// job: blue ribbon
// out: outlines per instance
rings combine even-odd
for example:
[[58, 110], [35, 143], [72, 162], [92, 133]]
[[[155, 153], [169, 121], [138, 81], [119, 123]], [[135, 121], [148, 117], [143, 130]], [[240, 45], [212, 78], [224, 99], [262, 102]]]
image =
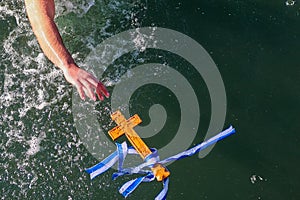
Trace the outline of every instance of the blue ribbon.
[[[114, 180], [119, 177], [128, 174], [145, 174], [144, 176], [131, 180], [127, 182], [119, 189], [119, 193], [123, 195], [125, 198], [130, 194], [143, 182], [150, 182], [155, 180], [154, 174], [151, 170], [147, 170], [144, 168], [150, 168], [157, 163], [164, 164], [187, 157], [191, 156], [200, 151], [217, 142], [218, 141], [235, 133], [235, 129], [231, 126], [229, 128], [218, 134], [208, 140], [201, 143], [192, 148], [160, 161], [158, 153], [156, 149], [151, 148], [152, 154], [146, 157], [143, 163], [135, 167], [125, 169], [122, 167], [127, 154], [131, 154], [138, 155], [137, 151], [132, 147], [128, 147], [126, 141], [121, 144], [117, 143], [116, 142], [117, 150], [110, 155], [99, 163], [90, 168], [86, 169], [86, 172], [90, 174], [90, 178], [93, 179], [99, 175], [105, 172], [109, 169], [118, 161], [118, 172], [113, 173], [112, 178]], [[163, 179], [163, 188], [161, 192], [156, 196], [155, 200], [162, 200], [166, 199], [168, 188], [169, 178]]]

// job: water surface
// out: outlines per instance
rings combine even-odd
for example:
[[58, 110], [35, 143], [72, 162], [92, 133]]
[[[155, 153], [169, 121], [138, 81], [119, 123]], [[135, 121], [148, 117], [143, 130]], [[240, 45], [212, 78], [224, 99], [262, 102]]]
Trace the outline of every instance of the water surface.
[[[225, 85], [227, 97], [227, 114], [224, 128], [233, 123], [239, 133], [219, 143], [207, 157], [200, 159], [196, 156], [175, 163], [169, 166], [172, 173], [168, 199], [295, 199], [299, 199], [300, 173], [298, 169], [300, 152], [299, 120], [300, 82], [299, 56], [300, 52], [300, 9], [298, 1], [294, 6], [287, 6], [285, 1], [247, 1], [220, 0], [202, 1], [198, 0], [182, 1], [126, 1], [77, 0], [73, 1], [57, 1], [57, 14], [56, 21], [66, 45], [78, 63], [84, 66], [84, 60], [93, 49], [105, 39], [128, 29], [148, 26], [169, 28], [188, 35], [200, 44], [208, 51], [218, 67]], [[91, 182], [84, 170], [97, 162], [81, 142], [74, 124], [72, 113], [72, 88], [64, 79], [62, 73], [49, 62], [41, 52], [26, 17], [23, 0], [0, 1], [0, 42], [1, 46], [0, 83], [0, 156], [0, 190], [2, 199], [123, 199], [117, 192], [119, 186], [129, 178], [122, 178], [114, 182], [110, 181], [113, 170]], [[125, 55], [113, 65], [104, 77], [98, 77], [106, 83], [126, 73], [139, 63], [156, 62], [173, 66], [183, 73], [192, 84], [199, 84], [194, 88], [200, 101], [201, 117], [198, 133], [192, 145], [201, 142], [210, 120], [210, 98], [204, 82], [199, 74], [183, 59], [167, 53], [153, 50], [149, 50], [137, 54]], [[157, 135], [145, 140], [152, 146], [160, 147], [168, 143], [180, 122], [180, 111], [179, 104], [170, 91], [163, 87], [149, 85], [138, 90], [131, 99], [131, 113], [139, 113], [146, 123], [149, 122], [148, 109], [152, 104], [161, 103], [170, 114], [164, 129]], [[162, 187], [159, 183], [144, 183], [127, 199], [153, 199]], [[113, 126], [109, 119], [110, 104], [108, 100], [102, 103], [97, 103], [96, 110], [105, 122], [102, 127], [108, 130]], [[107, 88], [112, 92], [114, 83]]]

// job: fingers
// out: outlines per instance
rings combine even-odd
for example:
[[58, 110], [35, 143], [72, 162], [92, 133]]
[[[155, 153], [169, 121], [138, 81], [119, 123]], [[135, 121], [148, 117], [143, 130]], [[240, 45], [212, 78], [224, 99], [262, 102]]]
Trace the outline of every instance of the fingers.
[[104, 100], [104, 98], [101, 92], [96, 91], [97, 94], [99, 99], [102, 101]]
[[74, 71], [70, 70], [65, 72], [64, 74], [67, 80], [75, 86], [82, 100], [86, 100], [85, 99], [86, 96], [95, 101], [96, 101], [96, 97], [95, 93], [96, 93], [100, 101], [104, 100], [104, 96], [108, 98], [109, 97], [109, 93], [103, 84], [96, 78], [93, 75], [86, 71], [79, 68], [75, 68], [78, 69]]
[[96, 97], [94, 91], [94, 85], [87, 80], [83, 80], [85, 79], [81, 80], [82, 84], [83, 84], [85, 93], [88, 97], [94, 101], [96, 101]]
[[96, 88], [99, 82], [99, 80], [92, 75], [90, 74], [88, 78], [87, 77], [88, 83], [89, 81], [91, 85], [92, 84], [94, 88]]
[[109, 93], [105, 87], [101, 82], [96, 83], [96, 85], [94, 81], [81, 80], [81, 82], [80, 86], [76, 86], [77, 89], [81, 98], [84, 100], [85, 99], [85, 95], [89, 97], [91, 99], [95, 101], [96, 101], [96, 98], [95, 91], [97, 95], [99, 99], [99, 100], [103, 101], [104, 99], [104, 95], [107, 99], [109, 97]]
[[92, 75], [89, 79], [89, 81], [93, 86], [94, 88], [95, 86], [95, 91], [100, 101], [101, 99], [101, 101], [104, 100], [104, 95], [107, 99], [110, 96], [109, 93], [104, 85], [97, 79], [93, 76]]
[[81, 97], [82, 100], [85, 100], [85, 94], [83, 93], [85, 93], [83, 88], [82, 85], [78, 84], [76, 84], [75, 87], [76, 87], [80, 97]]
[[98, 95], [99, 97], [99, 93], [102, 97], [102, 94], [100, 93], [103, 93], [107, 99], [110, 95], [105, 86], [100, 82], [99, 82], [97, 86], [96, 92]]

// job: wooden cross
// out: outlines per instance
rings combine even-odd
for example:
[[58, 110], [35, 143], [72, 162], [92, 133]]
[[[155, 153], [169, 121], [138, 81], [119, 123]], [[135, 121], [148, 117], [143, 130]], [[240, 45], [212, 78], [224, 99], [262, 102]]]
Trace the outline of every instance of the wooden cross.
[[[143, 159], [144, 159], [149, 155], [152, 153], [150, 149], [149, 148], [139, 136], [135, 131], [133, 128], [137, 125], [141, 123], [142, 121], [138, 115], [136, 114], [127, 120], [124, 116], [120, 111], [117, 111], [112, 114], [111, 115], [112, 120], [115, 121], [118, 126], [115, 127], [108, 132], [112, 139], [114, 140], [121, 136], [125, 134], [127, 138], [132, 145]], [[158, 163], [157, 162], [151, 169], [154, 175], [158, 181], [162, 181], [170, 175], [170, 172], [162, 165]]]

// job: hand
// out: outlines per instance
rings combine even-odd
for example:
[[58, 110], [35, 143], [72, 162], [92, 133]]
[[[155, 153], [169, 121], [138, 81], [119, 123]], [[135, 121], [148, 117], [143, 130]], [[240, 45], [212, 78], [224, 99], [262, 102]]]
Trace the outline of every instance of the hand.
[[100, 100], [104, 100], [104, 96], [108, 98], [109, 94], [107, 90], [103, 84], [96, 78], [93, 75], [86, 71], [80, 68], [75, 64], [71, 64], [69, 67], [65, 68], [64, 73], [64, 75], [67, 81], [76, 87], [81, 98], [81, 99], [85, 100], [85, 96], [87, 96], [93, 100], [96, 101], [95, 91]]

